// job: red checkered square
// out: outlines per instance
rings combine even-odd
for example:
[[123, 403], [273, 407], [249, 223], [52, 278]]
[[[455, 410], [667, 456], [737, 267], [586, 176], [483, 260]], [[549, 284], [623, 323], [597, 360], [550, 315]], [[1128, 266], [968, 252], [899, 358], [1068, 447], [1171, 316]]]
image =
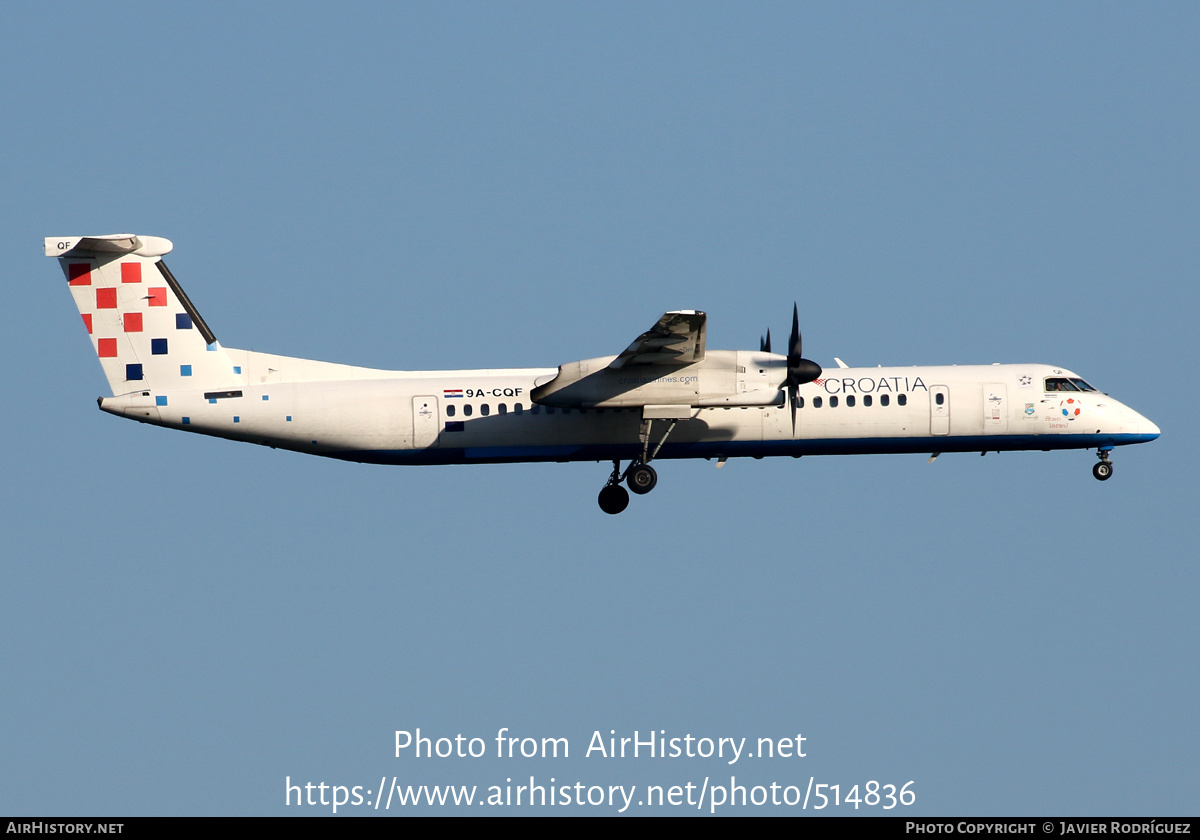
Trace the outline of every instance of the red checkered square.
[[166, 287], [149, 288], [149, 306], [167, 306]]
[[69, 285], [74, 286], [82, 286], [91, 285], [91, 264], [68, 264], [68, 271]]
[[117, 309], [117, 296], [115, 288], [98, 288], [96, 291], [96, 305], [97, 309]]
[[124, 329], [126, 333], [137, 332], [142, 332], [143, 328], [143, 314], [139, 312], [128, 312], [123, 316]]
[[83, 313], [82, 318], [84, 323], [87, 331], [90, 336], [93, 330], [92, 323], [92, 315], [89, 313]]
[[122, 283], [142, 283], [141, 263], [121, 263], [121, 271]]
[[117, 357], [117, 340], [114, 338], [100, 338], [98, 341], [98, 356], [101, 358], [113, 358]]

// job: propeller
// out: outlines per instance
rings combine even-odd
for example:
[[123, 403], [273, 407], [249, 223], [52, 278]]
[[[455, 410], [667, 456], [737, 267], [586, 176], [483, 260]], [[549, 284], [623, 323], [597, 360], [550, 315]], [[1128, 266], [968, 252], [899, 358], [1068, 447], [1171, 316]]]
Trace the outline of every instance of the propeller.
[[770, 331], [768, 328], [765, 338], [760, 338], [760, 351], [762, 352], [771, 353], [771, 346]]
[[[793, 438], [795, 437], [796, 421], [796, 407], [799, 386], [817, 379], [822, 374], [822, 369], [817, 363], [802, 357], [802, 342], [798, 317], [798, 307], [794, 302], [792, 327], [788, 344], [787, 363], [787, 376], [784, 384], [787, 388], [791, 414]], [[769, 349], [769, 333], [766, 344]]]

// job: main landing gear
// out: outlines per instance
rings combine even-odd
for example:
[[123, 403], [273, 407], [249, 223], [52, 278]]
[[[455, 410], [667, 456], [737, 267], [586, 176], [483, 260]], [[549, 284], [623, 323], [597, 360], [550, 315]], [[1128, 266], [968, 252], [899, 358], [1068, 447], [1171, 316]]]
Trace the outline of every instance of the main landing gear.
[[[622, 474], [619, 461], [614, 461], [613, 470], [606, 485], [599, 493], [598, 502], [601, 509], [606, 513], [615, 515], [625, 510], [630, 500], [629, 492], [639, 495], [647, 494], [657, 485], [657, 473], [649, 464], [633, 461]], [[623, 481], [628, 487], [628, 492], [622, 485]]]
[[1098, 480], [1103, 481], [1108, 480], [1113, 474], [1113, 467], [1109, 455], [1111, 447], [1106, 448], [1101, 448], [1097, 450], [1099, 462], [1093, 466], [1092, 472], [1094, 477]]
[[657, 475], [655, 470], [647, 464], [639, 464], [631, 465], [626, 476], [626, 482], [633, 493], [640, 495], [648, 494], [657, 485]]
[[620, 484], [608, 484], [600, 491], [598, 499], [599, 507], [607, 514], [615, 515], [625, 510], [629, 503], [629, 494]]
[[639, 435], [639, 441], [642, 445], [641, 459], [633, 460], [622, 474], [620, 467], [620, 460], [614, 460], [613, 470], [604, 488], [600, 491], [598, 502], [604, 513], [617, 514], [625, 510], [629, 502], [629, 493], [620, 485], [623, 481], [634, 494], [645, 495], [657, 486], [657, 473], [650, 465], [677, 424], [679, 418], [664, 418], [670, 420], [667, 430], [651, 452], [650, 448], [653, 419], [643, 419]]

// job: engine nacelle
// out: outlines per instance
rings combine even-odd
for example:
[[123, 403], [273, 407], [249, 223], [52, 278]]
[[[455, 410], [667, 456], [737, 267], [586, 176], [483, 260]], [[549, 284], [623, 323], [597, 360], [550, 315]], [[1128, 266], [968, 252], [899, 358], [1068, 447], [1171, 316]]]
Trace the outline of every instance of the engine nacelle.
[[786, 379], [786, 357], [762, 352], [746, 351], [708, 351], [702, 361], [693, 364], [629, 365], [619, 368], [608, 367], [618, 357], [610, 356], [577, 361], [560, 366], [557, 376], [534, 388], [530, 397], [537, 404], [569, 408], [618, 408], [651, 405], [683, 405], [696, 407], [781, 405], [784, 400], [783, 385]]

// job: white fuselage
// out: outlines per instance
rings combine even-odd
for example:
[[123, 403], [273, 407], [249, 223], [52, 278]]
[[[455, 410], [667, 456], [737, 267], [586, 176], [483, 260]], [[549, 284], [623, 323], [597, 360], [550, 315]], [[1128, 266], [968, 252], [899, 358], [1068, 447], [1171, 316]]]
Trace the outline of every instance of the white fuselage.
[[44, 253], [57, 260], [113, 396], [100, 399], [102, 410], [142, 422], [346, 460], [386, 464], [434, 464], [612, 460], [613, 469], [597, 501], [611, 515], [626, 509], [630, 491], [641, 496], [657, 486], [656, 459], [753, 457], [839, 454], [1095, 448], [1099, 459], [1092, 474], [1101, 481], [1112, 476], [1109, 449], [1155, 439], [1157, 426], [1068, 371], [1042, 365], [840, 368], [827, 372], [805, 356], [796, 305], [784, 354], [771, 354], [768, 333], [757, 351], [708, 349], [706, 312], [693, 309], [669, 310], [617, 355], [580, 359], [549, 368], [412, 372], [379, 370], [224, 348], [162, 259], [173, 247], [164, 237], [110, 234], [45, 238]]
[[[637, 459], [645, 449], [639, 438], [644, 408], [556, 408], [532, 403], [529, 392], [558, 373], [555, 368], [410, 372], [376, 370], [227, 349], [240, 382], [215, 393], [193, 390], [141, 392], [102, 399], [103, 410], [158, 425], [353, 461], [396, 464], [426, 464]], [[1047, 391], [1047, 382], [1076, 375], [1044, 364], [832, 369], [816, 381], [800, 386], [795, 412], [781, 395], [778, 405], [686, 407], [656, 457], [668, 458], [877, 453], [1103, 448], [1152, 440], [1160, 433], [1151, 421], [1100, 391]], [[667, 429], [667, 421], [656, 421], [649, 430], [653, 446]]]

